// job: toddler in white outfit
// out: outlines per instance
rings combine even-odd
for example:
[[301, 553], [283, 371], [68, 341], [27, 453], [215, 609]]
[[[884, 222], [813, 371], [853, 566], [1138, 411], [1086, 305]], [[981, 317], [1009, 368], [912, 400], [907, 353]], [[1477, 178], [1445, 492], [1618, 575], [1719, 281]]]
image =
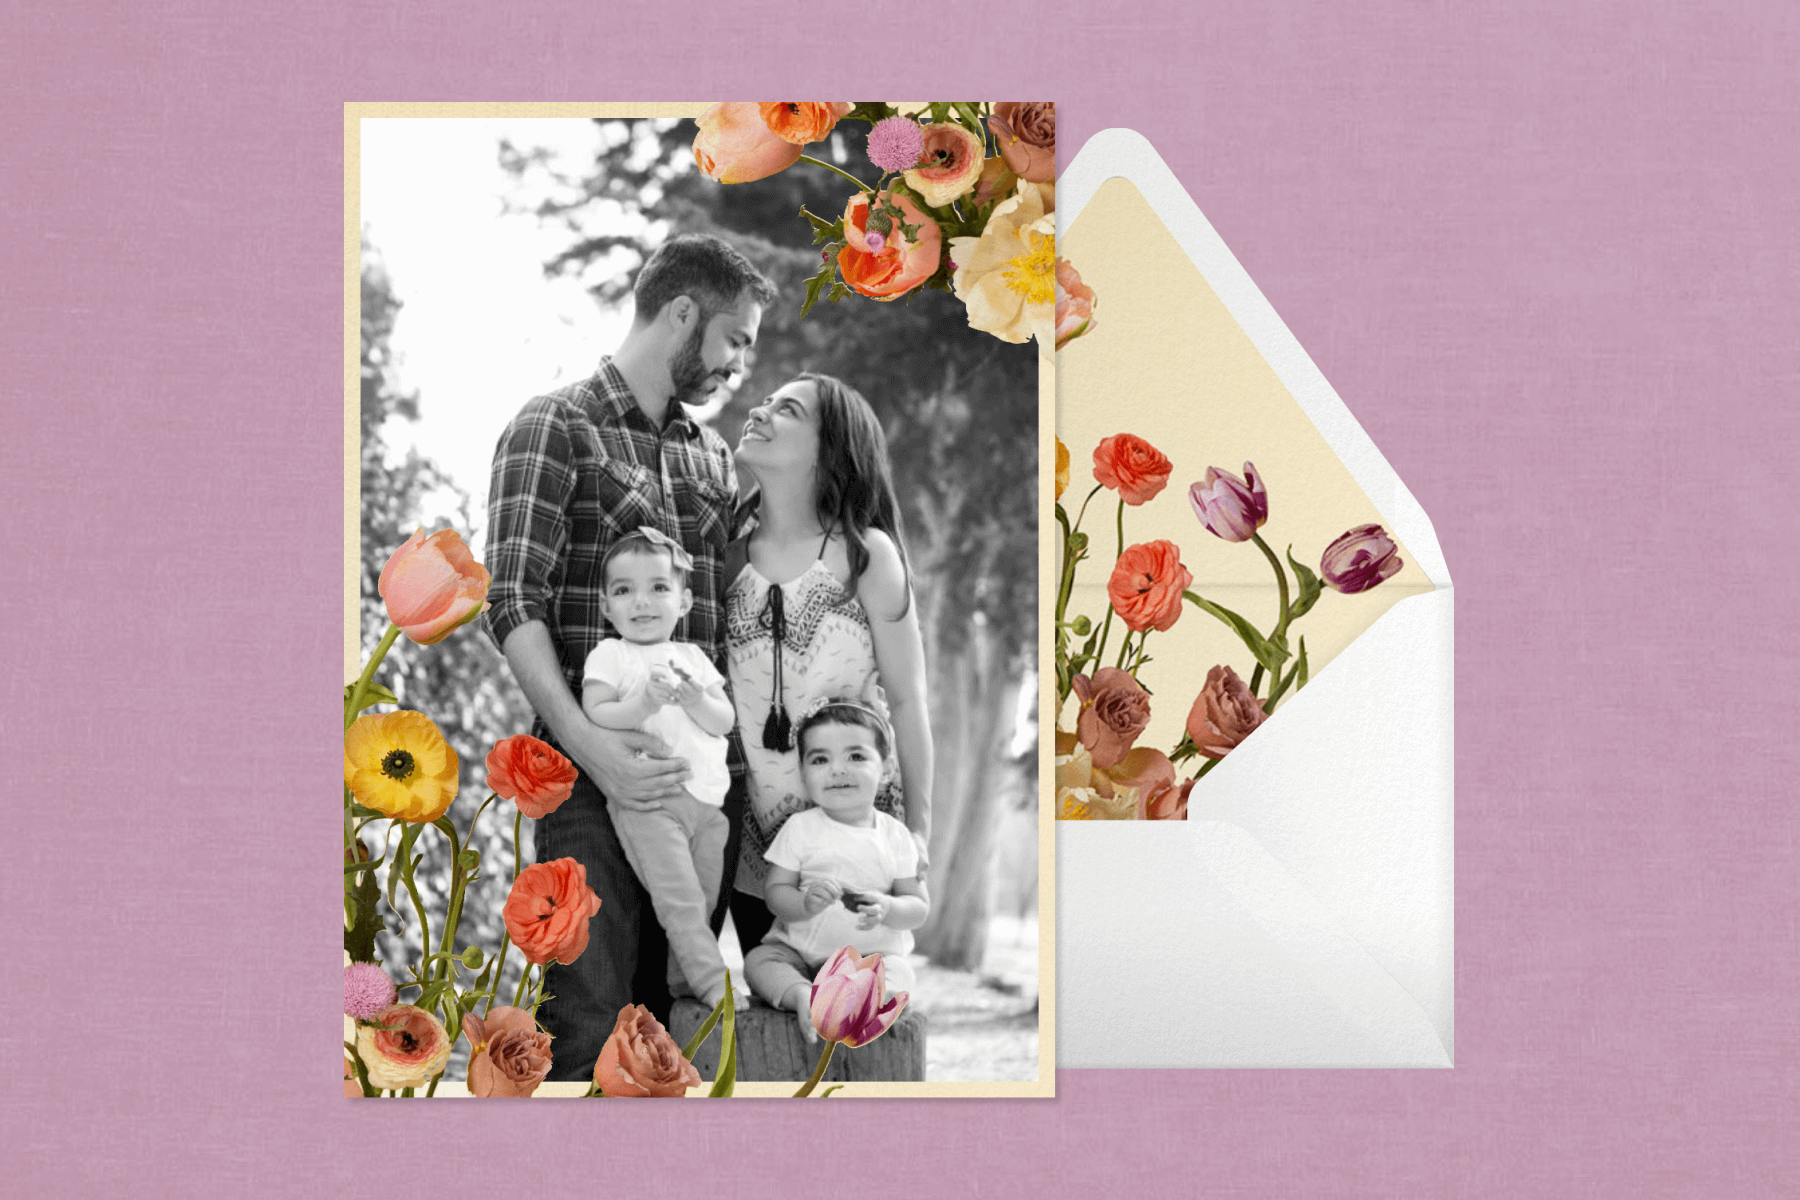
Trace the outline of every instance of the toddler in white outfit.
[[713, 1007], [724, 995], [726, 970], [709, 918], [719, 894], [729, 824], [721, 809], [730, 783], [725, 739], [736, 717], [719, 672], [699, 645], [669, 641], [670, 634], [694, 601], [686, 580], [693, 564], [679, 544], [655, 528], [645, 527], [616, 541], [603, 562], [605, 613], [620, 637], [601, 640], [585, 660], [582, 705], [590, 721], [609, 729], [638, 729], [659, 736], [692, 772], [684, 793], [645, 813], [610, 803], [607, 809], [627, 858], [649, 895], [670, 946], [669, 982], [676, 995], [689, 991]]
[[873, 807], [889, 747], [888, 727], [880, 715], [859, 701], [829, 701], [802, 720], [797, 736], [803, 789], [815, 806], [786, 820], [764, 857], [770, 864], [764, 898], [777, 921], [762, 943], [745, 954], [745, 974], [754, 994], [769, 1004], [794, 1011], [807, 1040], [818, 1040], [810, 1016], [812, 980], [828, 959], [845, 945], [861, 954], [882, 953], [888, 993], [912, 990], [913, 970], [906, 957], [913, 950], [913, 931], [930, 915], [926, 883], [918, 877], [918, 846], [902, 822]]

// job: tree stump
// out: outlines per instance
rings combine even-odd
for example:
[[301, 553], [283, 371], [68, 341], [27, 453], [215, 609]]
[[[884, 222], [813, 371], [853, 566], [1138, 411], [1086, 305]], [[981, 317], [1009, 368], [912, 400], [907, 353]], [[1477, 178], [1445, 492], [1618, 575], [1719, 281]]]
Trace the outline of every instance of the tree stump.
[[[794, 1013], [753, 1002], [737, 1007], [735, 1020], [738, 1051], [738, 1080], [747, 1082], [780, 1081], [802, 1082], [810, 1077], [824, 1043], [806, 1043]], [[890, 1029], [875, 1041], [854, 1049], [839, 1045], [823, 1078], [823, 1083], [890, 1081], [925, 1081], [927, 1019], [909, 1005]], [[683, 998], [675, 1001], [669, 1031], [678, 1046], [685, 1046], [710, 1013], [697, 999]], [[691, 1060], [704, 1080], [716, 1079], [720, 1054], [720, 1032], [715, 1028]]]

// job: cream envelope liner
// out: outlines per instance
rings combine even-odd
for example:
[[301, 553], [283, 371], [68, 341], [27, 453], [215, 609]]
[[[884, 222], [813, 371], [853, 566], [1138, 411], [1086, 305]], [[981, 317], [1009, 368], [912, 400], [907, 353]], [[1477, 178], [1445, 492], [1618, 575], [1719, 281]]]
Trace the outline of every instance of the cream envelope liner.
[[[1288, 635], [1305, 634], [1313, 680], [1195, 787], [1187, 823], [1064, 823], [1058, 827], [1061, 1064], [1067, 1066], [1450, 1065], [1452, 1041], [1451, 590], [1430, 522], [1146, 141], [1131, 131], [1109, 130], [1089, 141], [1059, 183], [1060, 249], [1098, 294], [1096, 330], [1059, 353], [1059, 434], [1071, 450], [1070, 517], [1093, 486], [1091, 455], [1100, 437], [1127, 431], [1149, 439], [1175, 463], [1168, 490], [1124, 515], [1126, 544], [1164, 537], [1179, 545], [1197, 591], [1268, 630], [1279, 603], [1268, 563], [1252, 546], [1225, 543], [1204, 530], [1187, 504], [1185, 490], [1210, 464], [1239, 473], [1248, 457], [1267, 481], [1271, 517], [1261, 532], [1274, 548], [1317, 570], [1321, 549], [1350, 526], [1379, 521], [1399, 542], [1405, 569], [1372, 591], [1345, 597], [1329, 590]], [[1226, 626], [1189, 606], [1171, 631], [1151, 634], [1143, 680], [1154, 694], [1152, 724], [1137, 744], [1172, 749], [1208, 666], [1228, 662], [1247, 677], [1254, 662]], [[1094, 541], [1068, 611], [1104, 616], [1104, 580], [1114, 558], [1117, 497], [1102, 490], [1081, 525]]]

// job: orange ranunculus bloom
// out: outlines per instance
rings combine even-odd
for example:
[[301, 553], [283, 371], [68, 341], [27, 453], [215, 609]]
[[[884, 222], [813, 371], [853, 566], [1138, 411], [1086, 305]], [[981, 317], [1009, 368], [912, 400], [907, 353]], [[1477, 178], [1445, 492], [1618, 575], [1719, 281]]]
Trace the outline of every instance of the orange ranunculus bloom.
[[503, 921], [514, 942], [531, 963], [540, 965], [552, 961], [568, 964], [576, 960], [588, 946], [590, 921], [602, 906], [598, 895], [587, 885], [585, 867], [571, 857], [533, 865], [518, 874], [502, 911]]
[[514, 800], [521, 813], [533, 819], [539, 819], [556, 810], [570, 795], [579, 773], [569, 760], [546, 743], [530, 735], [520, 734], [497, 742], [486, 758], [489, 789], [504, 798]]
[[1108, 583], [1108, 592], [1113, 608], [1132, 631], [1140, 633], [1151, 628], [1164, 632], [1173, 625], [1181, 613], [1184, 590], [1192, 583], [1192, 574], [1181, 564], [1178, 547], [1165, 539], [1128, 546], [1119, 557]]
[[718, 182], [728, 184], [756, 181], [780, 172], [799, 160], [801, 147], [776, 135], [763, 120], [756, 102], [715, 103], [698, 118], [698, 132], [692, 146], [696, 163], [701, 172]]
[[1104, 439], [1096, 447], [1093, 457], [1093, 469], [1096, 480], [1108, 487], [1117, 490], [1125, 503], [1135, 506], [1147, 502], [1166, 487], [1172, 470], [1171, 461], [1147, 441], [1132, 434], [1121, 433]]
[[1070, 453], [1066, 445], [1057, 437], [1056, 442], [1055, 497], [1058, 501], [1068, 485], [1070, 476]]
[[839, 253], [838, 264], [845, 284], [860, 294], [888, 302], [916, 288], [937, 271], [941, 255], [941, 233], [938, 225], [923, 213], [908, 195], [883, 192], [876, 199], [893, 199], [903, 214], [903, 224], [917, 226], [913, 239], [907, 241], [898, 225], [884, 233], [867, 231], [871, 197], [859, 191], [849, 199], [844, 218], [846, 243]]
[[489, 571], [475, 560], [457, 532], [446, 528], [427, 537], [422, 526], [390, 556], [379, 577], [378, 592], [385, 602], [390, 620], [417, 644], [432, 645], [446, 638], [454, 629], [476, 619], [485, 608], [490, 581]]
[[849, 113], [854, 105], [849, 102], [761, 102], [757, 106], [762, 121], [772, 133], [791, 144], [800, 145], [821, 140], [832, 131], [839, 118]]
[[608, 1097], [645, 1098], [676, 1098], [685, 1096], [687, 1088], [701, 1085], [701, 1077], [665, 1029], [643, 1005], [628, 1005], [620, 1011], [614, 1030], [605, 1044], [594, 1068], [594, 1081]]

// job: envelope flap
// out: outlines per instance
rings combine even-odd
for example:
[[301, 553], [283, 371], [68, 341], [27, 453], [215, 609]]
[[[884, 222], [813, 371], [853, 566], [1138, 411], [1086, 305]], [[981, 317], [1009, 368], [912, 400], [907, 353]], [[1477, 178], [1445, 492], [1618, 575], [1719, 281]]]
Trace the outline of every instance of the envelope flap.
[[[1325, 439], [1435, 588], [1450, 587], [1450, 578], [1429, 518], [1284, 324], [1149, 142], [1133, 130], [1109, 129], [1092, 136], [1058, 181], [1057, 234], [1062, 239], [1108, 179], [1125, 178], [1137, 189]], [[1105, 329], [1105, 296], [1101, 295], [1095, 334], [1099, 338]]]

